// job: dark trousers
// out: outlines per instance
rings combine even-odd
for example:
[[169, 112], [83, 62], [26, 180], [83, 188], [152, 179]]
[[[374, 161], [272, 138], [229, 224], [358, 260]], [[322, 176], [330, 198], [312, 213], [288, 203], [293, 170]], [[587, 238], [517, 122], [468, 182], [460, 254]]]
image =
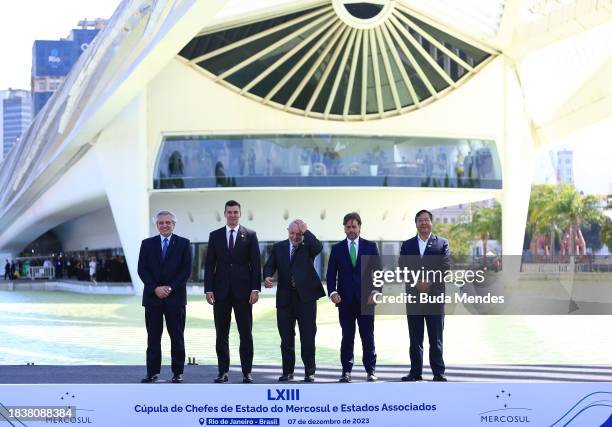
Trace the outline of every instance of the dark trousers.
[[443, 375], [445, 370], [445, 365], [443, 359], [443, 339], [444, 315], [408, 315], [408, 322], [410, 341], [410, 357], [411, 363], [410, 374], [415, 376], [422, 375], [424, 328], [426, 323], [429, 342], [429, 359], [431, 368], [434, 375]]
[[218, 361], [218, 368], [220, 373], [225, 373], [229, 371], [230, 362], [229, 339], [229, 335], [231, 324], [231, 314], [233, 309], [237, 325], [240, 338], [240, 343], [239, 350], [241, 365], [243, 374], [251, 373], [254, 352], [252, 332], [252, 306], [249, 302], [249, 296], [242, 298], [238, 298], [230, 294], [225, 300], [216, 300], [213, 309], [216, 334], [216, 350]]
[[145, 306], [145, 320], [148, 337], [147, 344], [146, 358], [147, 366], [147, 375], [151, 376], [160, 373], [162, 356], [161, 347], [161, 339], [163, 331], [163, 322], [165, 316], [166, 326], [171, 342], [171, 362], [172, 371], [175, 375], [182, 374], [184, 369], [185, 357], [184, 330], [185, 329], [186, 307], [183, 305], [174, 306], [163, 303], [158, 306]]
[[281, 340], [281, 349], [283, 374], [289, 374], [294, 372], [295, 362], [295, 326], [297, 321], [300, 333], [301, 351], [301, 356], [305, 369], [305, 375], [313, 375], [316, 369], [315, 356], [315, 338], [317, 329], [316, 325], [317, 301], [305, 302], [300, 301], [297, 291], [291, 291], [291, 301], [288, 306], [277, 308], [277, 325]]
[[342, 331], [342, 335], [340, 355], [342, 367], [344, 372], [351, 372], [354, 364], [354, 342], [357, 325], [361, 339], [363, 352], [362, 359], [365, 370], [369, 373], [375, 371], [377, 357], [375, 348], [374, 337], [374, 315], [365, 315], [361, 314], [361, 304], [355, 300], [349, 301], [344, 299], [339, 306], [339, 319]]

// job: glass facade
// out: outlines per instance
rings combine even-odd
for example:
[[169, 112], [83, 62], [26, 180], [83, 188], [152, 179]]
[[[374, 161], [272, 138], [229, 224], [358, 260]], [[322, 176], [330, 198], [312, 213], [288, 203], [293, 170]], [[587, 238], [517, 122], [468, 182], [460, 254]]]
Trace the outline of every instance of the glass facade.
[[53, 93], [57, 90], [63, 79], [70, 71], [81, 55], [88, 47], [99, 31], [98, 29], [72, 29], [69, 39], [55, 40], [35, 40], [32, 51], [32, 71], [34, 115], [36, 115], [44, 106]]
[[18, 90], [10, 90], [8, 98], [3, 101], [3, 157], [6, 157], [13, 146], [21, 137], [31, 122], [32, 116], [30, 94], [28, 91]]
[[337, 186], [477, 188], [501, 189], [501, 169], [495, 143], [491, 140], [413, 137], [403, 136], [301, 135], [275, 135], [171, 136], [164, 139], [158, 156], [154, 179], [154, 189], [234, 187], [314, 187]]
[[[318, 118], [362, 117], [398, 113], [409, 107], [413, 107], [455, 84], [492, 55], [415, 18], [403, 7], [393, 8], [392, 17], [371, 30], [353, 29], [342, 22], [329, 5], [307, 10], [198, 36], [189, 42], [180, 52], [181, 56], [237, 88], [261, 99], [296, 109]], [[350, 14], [362, 20], [376, 16], [383, 6], [379, 4], [351, 3], [344, 5]]]

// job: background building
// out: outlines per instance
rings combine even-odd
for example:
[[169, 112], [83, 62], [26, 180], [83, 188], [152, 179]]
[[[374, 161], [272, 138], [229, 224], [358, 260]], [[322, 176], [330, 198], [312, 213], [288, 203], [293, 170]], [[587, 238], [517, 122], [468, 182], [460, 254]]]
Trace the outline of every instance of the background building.
[[84, 20], [78, 23], [81, 28], [72, 30], [67, 38], [58, 40], [36, 40], [33, 45], [32, 54], [31, 88], [35, 115], [43, 108], [53, 93], [55, 93], [79, 58], [101, 29], [105, 26], [107, 21], [102, 19], [91, 21]]
[[2, 101], [3, 107], [2, 115], [3, 119], [2, 128], [3, 126], [3, 157], [6, 157], [7, 154], [21, 137], [30, 124], [32, 119], [32, 112], [30, 92], [25, 90], [17, 90], [9, 89], [7, 98]]
[[558, 182], [562, 182], [572, 184], [574, 183], [573, 162], [573, 150], [561, 150], [557, 152], [557, 161], [556, 165], [557, 177]]
[[4, 105], [3, 101], [9, 96], [9, 91], [7, 90], [1, 90], [0, 93], [0, 141], [2, 141], [2, 149], [0, 149], [0, 160], [1, 162], [4, 157], [4, 153], [3, 144], [4, 139], [3, 136], [4, 129], [3, 122], [3, 113]]
[[[343, 238], [341, 219], [348, 211], [359, 211], [364, 221], [363, 236], [381, 243], [383, 253], [397, 253], [398, 242], [414, 235], [414, 214], [421, 208], [435, 209], [496, 198], [502, 206], [503, 254], [521, 255], [535, 159], [539, 150], [567, 134], [609, 116], [612, 39], [612, 12], [591, 2], [574, 14], [562, 4], [543, 15], [524, 20], [525, 2], [485, 1], [462, 8], [443, 1], [429, 2], [402, 0], [357, 3], [343, 0], [221, 1], [193, 1], [171, 8], [172, 2], [123, 2], [54, 97], [48, 114], [38, 116], [0, 174], [0, 219], [8, 226], [0, 230], [0, 255], [18, 253], [47, 233], [55, 235], [63, 252], [122, 251], [137, 288], [140, 284], [135, 274], [140, 240], [157, 232], [150, 219], [160, 208], [172, 209], [178, 216], [177, 233], [190, 238], [195, 261], [193, 278], [199, 279], [210, 231], [222, 226], [224, 202], [236, 198], [243, 206], [242, 224], [257, 231], [264, 257], [271, 243], [285, 238], [288, 219], [303, 217], [325, 246], [318, 266], [325, 266], [328, 246]], [[556, 103], [547, 115], [533, 113], [533, 103], [550, 99], [542, 93], [553, 72], [562, 82], [566, 72], [585, 80], [582, 86], [552, 84]], [[551, 56], [547, 48], [569, 40]], [[605, 59], [586, 62], [585, 54]]]

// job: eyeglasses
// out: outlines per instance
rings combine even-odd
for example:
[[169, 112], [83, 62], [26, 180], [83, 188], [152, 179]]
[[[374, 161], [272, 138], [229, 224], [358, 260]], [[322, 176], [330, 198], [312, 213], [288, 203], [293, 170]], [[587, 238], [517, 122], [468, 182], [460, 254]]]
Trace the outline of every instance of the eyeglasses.
[[415, 222], [418, 224], [424, 224], [431, 223], [431, 220], [429, 219], [419, 219]]

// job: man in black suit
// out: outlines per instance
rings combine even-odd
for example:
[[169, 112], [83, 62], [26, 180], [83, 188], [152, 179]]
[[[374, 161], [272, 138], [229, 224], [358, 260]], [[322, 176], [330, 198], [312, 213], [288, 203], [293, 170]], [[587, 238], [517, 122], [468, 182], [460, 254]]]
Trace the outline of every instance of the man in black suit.
[[429, 354], [430, 364], [433, 374], [433, 381], [440, 382], [448, 381], [444, 375], [445, 367], [443, 354], [444, 303], [418, 303], [420, 294], [426, 294], [430, 297], [444, 296], [445, 291], [443, 278], [445, 273], [450, 269], [450, 251], [447, 239], [432, 233], [432, 225], [433, 217], [432, 213], [426, 210], [421, 210], [414, 216], [418, 235], [402, 243], [400, 254], [400, 268], [406, 267], [416, 272], [438, 272], [442, 274], [431, 274], [432, 280], [421, 279], [416, 283], [407, 283], [407, 293], [416, 297], [417, 304], [407, 304], [407, 313], [410, 341], [410, 354], [411, 364], [410, 373], [406, 376], [402, 377], [402, 381], [422, 381], [424, 327], [426, 323], [429, 340]]
[[323, 246], [313, 233], [308, 230], [306, 223], [299, 219], [290, 222], [288, 229], [288, 239], [274, 244], [270, 255], [264, 267], [265, 286], [270, 289], [273, 285], [273, 276], [278, 270], [278, 286], [276, 294], [277, 324], [281, 340], [282, 368], [282, 375], [278, 381], [290, 381], [294, 378], [295, 355], [295, 325], [297, 320], [300, 333], [301, 349], [301, 354], [305, 369], [304, 382], [313, 382], [316, 368], [315, 359], [315, 347], [317, 300], [325, 295], [321, 281], [313, 265], [314, 260], [321, 251]]
[[144, 285], [142, 304], [145, 308], [145, 318], [148, 340], [146, 356], [147, 364], [147, 376], [140, 382], [147, 383], [153, 383], [157, 381], [161, 367], [161, 338], [163, 331], [163, 322], [165, 316], [166, 326], [171, 342], [171, 355], [172, 361], [173, 383], [182, 383], [185, 358], [184, 334], [187, 302], [186, 293], [186, 283], [191, 273], [192, 259], [189, 240], [173, 233], [176, 222], [176, 216], [168, 211], [160, 211], [155, 218], [155, 223], [160, 235], [143, 240], [141, 245], [138, 264], [138, 273]]
[[213, 306], [216, 335], [216, 347], [219, 373], [214, 383], [227, 383], [230, 362], [229, 337], [232, 309], [233, 309], [240, 337], [240, 346], [239, 350], [244, 383], [252, 383], [253, 340], [252, 335], [252, 305], [257, 302], [261, 288], [261, 269], [259, 243], [255, 232], [240, 225], [241, 208], [238, 202], [231, 200], [225, 204], [224, 214], [227, 225], [210, 233], [205, 266], [205, 290], [207, 302]]

